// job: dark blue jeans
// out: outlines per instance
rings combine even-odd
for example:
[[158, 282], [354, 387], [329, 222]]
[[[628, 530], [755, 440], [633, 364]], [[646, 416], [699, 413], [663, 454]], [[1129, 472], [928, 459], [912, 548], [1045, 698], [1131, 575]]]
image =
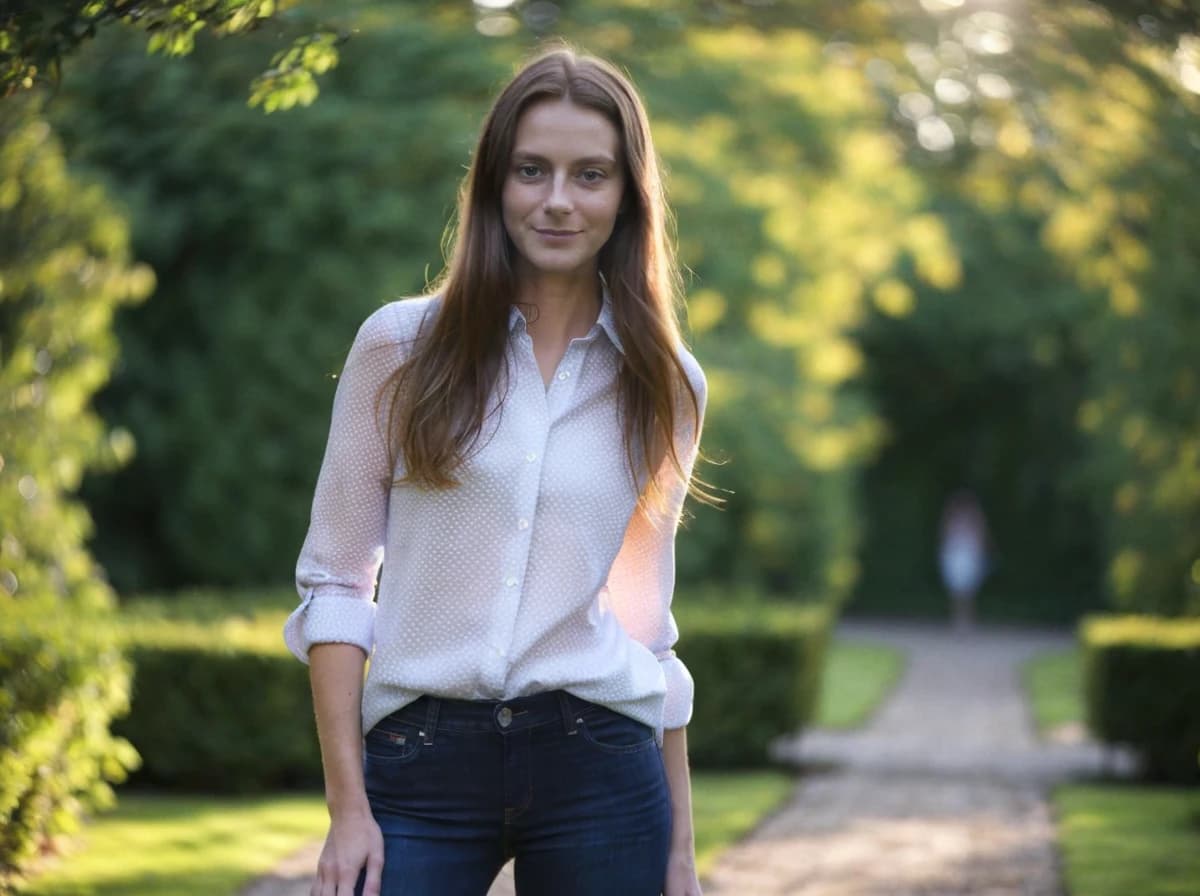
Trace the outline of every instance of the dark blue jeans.
[[615, 712], [559, 691], [501, 702], [452, 701], [424, 697], [382, 720], [365, 738], [365, 784], [370, 805], [385, 839], [382, 896], [484, 896], [505, 861], [512, 857], [518, 896], [660, 896], [664, 882], [671, 828], [671, 808], [662, 757], [651, 728]]

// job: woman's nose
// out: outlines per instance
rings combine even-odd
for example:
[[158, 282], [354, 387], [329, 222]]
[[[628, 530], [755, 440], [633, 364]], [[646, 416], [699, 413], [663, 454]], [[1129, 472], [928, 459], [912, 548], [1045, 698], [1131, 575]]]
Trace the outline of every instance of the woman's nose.
[[549, 213], [562, 214], [570, 211], [572, 203], [566, 176], [555, 175], [550, 181], [545, 202], [545, 210]]

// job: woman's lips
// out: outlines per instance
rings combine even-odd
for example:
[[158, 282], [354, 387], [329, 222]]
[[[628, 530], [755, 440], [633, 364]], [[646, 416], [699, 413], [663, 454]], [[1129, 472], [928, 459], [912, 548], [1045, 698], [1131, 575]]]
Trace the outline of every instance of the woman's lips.
[[534, 228], [537, 233], [544, 238], [555, 239], [565, 239], [576, 235], [581, 231], [552, 229]]

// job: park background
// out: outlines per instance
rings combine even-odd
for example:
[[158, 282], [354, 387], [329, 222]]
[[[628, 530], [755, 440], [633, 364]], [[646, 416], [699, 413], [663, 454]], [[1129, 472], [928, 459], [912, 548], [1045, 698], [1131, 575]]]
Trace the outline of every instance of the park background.
[[[124, 714], [132, 665], [166, 685], [206, 632], [258, 648], [262, 633], [237, 630], [239, 618], [275, 621], [303, 537], [338, 370], [360, 321], [383, 302], [421, 292], [442, 268], [444, 231], [486, 104], [517, 62], [546, 37], [564, 37], [626, 68], [643, 91], [665, 167], [686, 281], [688, 338], [711, 384], [701, 473], [726, 498], [722, 509], [694, 506], [678, 541], [679, 605], [704, 613], [706, 634], [724, 603], [770, 620], [807, 614], [942, 618], [948, 612], [937, 569], [938, 522], [947, 495], [965, 486], [980, 496], [994, 548], [978, 611], [985, 622], [1073, 626], [1088, 614], [1121, 612], [1173, 619], [1200, 615], [1200, 11], [1194, 3], [925, 0], [637, 2], [160, 2], [10, 4], [0, 23], [0, 401], [0, 600], [5, 638], [1, 800], [11, 855], [28, 857], [136, 761], [125, 735], [142, 754], [142, 780], [186, 783], [180, 767], [148, 768], [136, 711], [114, 738], [108, 717]], [[1183, 692], [1199, 649], [1193, 634], [1154, 685]], [[1194, 712], [1167, 763], [1196, 766]], [[247, 786], [288, 785], [305, 775], [252, 768]], [[192, 679], [237, 688], [200, 659]], [[161, 685], [153, 706], [164, 717], [174, 689]], [[805, 681], [800, 718], [810, 713], [815, 679]]]

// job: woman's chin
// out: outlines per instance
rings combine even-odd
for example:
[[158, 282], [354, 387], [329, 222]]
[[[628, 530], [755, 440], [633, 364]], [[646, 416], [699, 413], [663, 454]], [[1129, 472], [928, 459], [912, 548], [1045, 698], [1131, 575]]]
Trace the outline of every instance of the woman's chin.
[[523, 273], [535, 277], [566, 277], [588, 273], [596, 267], [596, 257], [582, 258], [574, 253], [549, 253], [543, 254], [539, 253], [533, 258], [526, 257], [521, 268]]

